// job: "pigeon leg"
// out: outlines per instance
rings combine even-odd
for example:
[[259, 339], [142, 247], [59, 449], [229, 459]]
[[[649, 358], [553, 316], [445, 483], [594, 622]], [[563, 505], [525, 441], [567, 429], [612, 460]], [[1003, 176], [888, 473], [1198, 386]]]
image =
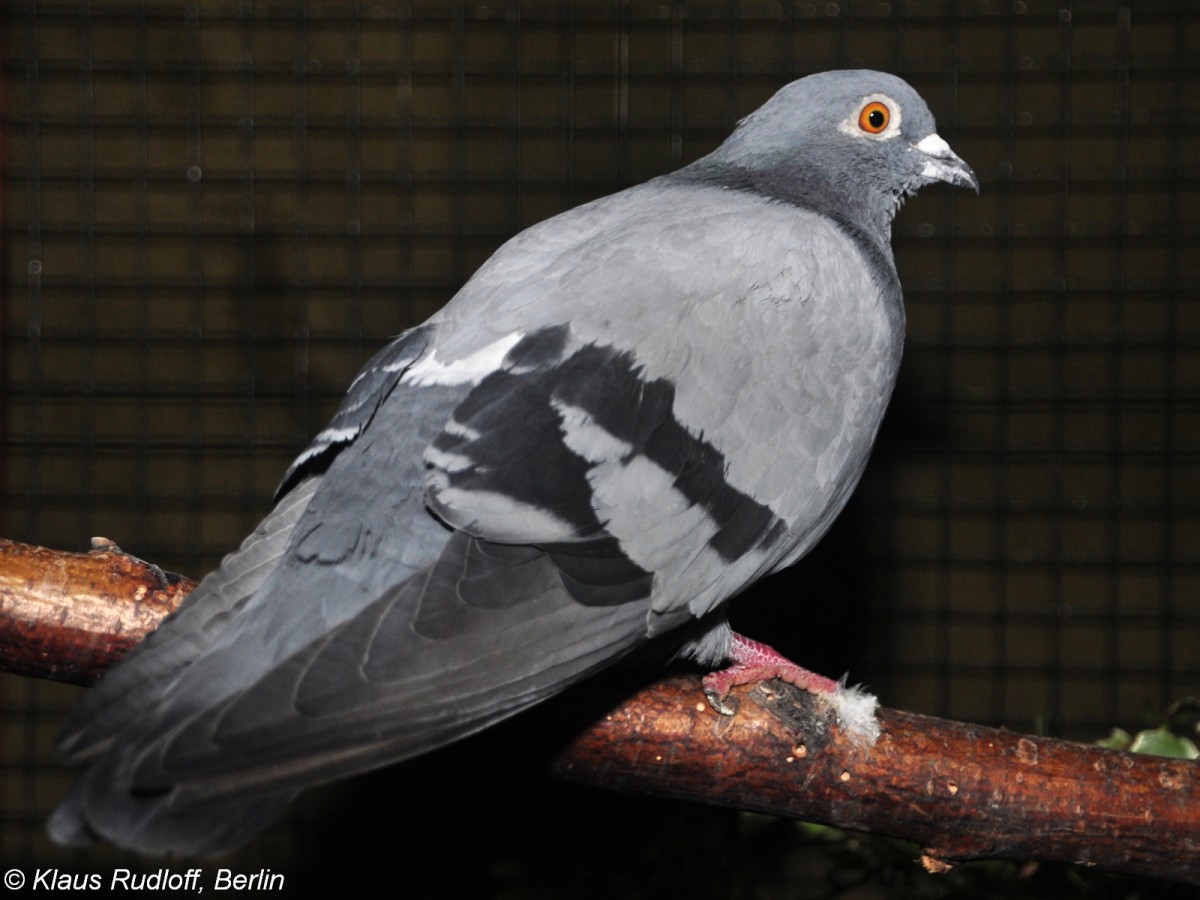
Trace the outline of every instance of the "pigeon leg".
[[737, 711], [725, 702], [731, 687], [777, 678], [815, 694], [832, 706], [843, 726], [856, 738], [868, 744], [874, 744], [880, 732], [875, 718], [876, 698], [856, 687], [847, 687], [844, 679], [835, 681], [799, 666], [768, 645], [752, 640], [734, 632], [727, 655], [728, 666], [704, 676], [702, 683], [705, 695], [714, 709], [722, 715], [732, 715]]
[[704, 691], [711, 705], [723, 715], [732, 715], [734, 710], [725, 705], [724, 701], [732, 687], [776, 678], [817, 694], [832, 694], [840, 688], [837, 682], [803, 668], [790, 660], [771, 647], [734, 632], [727, 656], [728, 667], [710, 673], [703, 678]]

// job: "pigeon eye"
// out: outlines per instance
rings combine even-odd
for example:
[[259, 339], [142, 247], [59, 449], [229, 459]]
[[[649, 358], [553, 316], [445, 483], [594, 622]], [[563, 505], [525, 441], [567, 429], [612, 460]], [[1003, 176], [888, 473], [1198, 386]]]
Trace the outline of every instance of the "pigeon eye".
[[891, 118], [890, 110], [885, 104], [879, 101], [873, 101], [864, 106], [859, 116], [858, 123], [861, 130], [874, 135], [879, 134], [887, 128]]

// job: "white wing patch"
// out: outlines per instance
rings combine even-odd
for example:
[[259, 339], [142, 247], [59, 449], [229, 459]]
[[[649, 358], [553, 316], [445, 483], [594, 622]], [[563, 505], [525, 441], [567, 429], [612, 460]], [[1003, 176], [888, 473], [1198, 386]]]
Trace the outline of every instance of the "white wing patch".
[[474, 441], [480, 439], [482, 435], [479, 431], [475, 429], [463, 424], [452, 418], [448, 421], [443, 430], [448, 434], [462, 438], [467, 441]]
[[628, 456], [633, 452], [633, 447], [615, 436], [596, 423], [591, 415], [582, 409], [552, 398], [551, 403], [561, 418], [564, 442], [570, 450], [587, 461], [594, 463], [599, 463]]
[[316, 441], [328, 444], [343, 442], [351, 440], [360, 433], [361, 428], [356, 426], [333, 428], [328, 428], [318, 433], [314, 439]]
[[564, 442], [573, 452], [594, 464], [587, 477], [592, 488], [592, 506], [598, 518], [617, 540], [623, 553], [641, 568], [654, 573], [655, 610], [685, 605], [699, 618], [727, 596], [730, 584], [742, 584], [747, 570], [755, 572], [764, 565], [765, 554], [755, 550], [730, 564], [708, 545], [719, 528], [704, 508], [692, 502], [675, 484], [675, 476], [599, 425], [585, 410], [553, 400], [562, 422]]
[[497, 340], [469, 355], [446, 363], [439, 362], [435, 351], [411, 365], [402, 377], [402, 382], [417, 386], [427, 386], [431, 385], [454, 386], [477, 383], [492, 372], [499, 369], [506, 355], [526, 334], [517, 330]]
[[465, 490], [451, 487], [444, 473], [434, 470], [427, 478], [429, 505], [437, 515], [453, 527], [470, 534], [478, 535], [485, 530], [487, 540], [500, 542], [515, 541], [522, 543], [550, 543], [570, 540], [576, 536], [574, 527], [549, 511], [496, 492], [477, 490]]
[[349, 442], [359, 435], [362, 427], [356, 426], [339, 428], [328, 428], [317, 434], [310, 445], [294, 460], [289, 469], [289, 473], [295, 472], [309, 460], [322, 454], [332, 445]]
[[464, 455], [440, 450], [430, 444], [424, 451], [423, 458], [426, 463], [444, 472], [452, 474], [470, 469], [475, 465], [473, 460]]

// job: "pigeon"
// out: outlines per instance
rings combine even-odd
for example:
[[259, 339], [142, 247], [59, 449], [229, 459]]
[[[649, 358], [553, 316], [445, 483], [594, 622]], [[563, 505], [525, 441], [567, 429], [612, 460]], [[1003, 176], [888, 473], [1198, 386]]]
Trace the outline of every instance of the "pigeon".
[[892, 219], [906, 197], [935, 181], [979, 190], [976, 176], [937, 133], [929, 108], [905, 81], [881, 72], [856, 70], [818, 73], [788, 84], [741, 122], [716, 150], [679, 170], [557, 215], [505, 242], [438, 314], [394, 339], [365, 363], [330, 422], [286, 471], [271, 512], [171, 616], [76, 706], [55, 747], [62, 760], [87, 766], [50, 818], [47, 830], [61, 844], [107, 840], [146, 854], [213, 855], [239, 847], [271, 823], [301, 790], [432, 751], [499, 722], [639, 650], [666, 642], [713, 670], [702, 685], [720, 715], [730, 686], [779, 675], [829, 698], [846, 728], [868, 743], [878, 734], [873, 697], [805, 670], [728, 626], [724, 604], [759, 579], [797, 561], [823, 536], [860, 479], [896, 379], [905, 318], [890, 243]]

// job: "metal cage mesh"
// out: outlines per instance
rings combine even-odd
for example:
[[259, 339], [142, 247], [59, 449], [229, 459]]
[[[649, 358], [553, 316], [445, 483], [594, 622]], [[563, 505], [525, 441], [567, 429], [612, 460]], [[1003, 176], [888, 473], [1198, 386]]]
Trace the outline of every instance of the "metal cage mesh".
[[[43, 2], [10, 2], [3, 15], [2, 444], [3, 534], [15, 539], [75, 550], [97, 533], [169, 569], [200, 575], [255, 524], [291, 455], [320, 427], [365, 357], [390, 336], [434, 312], [503, 239], [555, 212], [679, 166], [707, 150], [785, 81], [819, 69], [868, 66], [902, 74], [931, 102], [943, 135], [983, 178], [981, 197], [930, 189], [899, 214], [894, 241], [910, 321], [902, 381], [868, 474], [844, 519], [808, 565], [762, 586], [740, 614], [778, 647], [868, 680], [891, 706], [1084, 738], [1143, 724], [1200, 686], [1200, 313], [1191, 284], [1200, 218], [1200, 20], [1184, 2], [865, 2], [802, 4], [570, 2], [445, 3]], [[54, 859], [40, 824], [69, 775], [50, 763], [48, 746], [74, 691], [10, 677], [0, 681], [1, 854]]]

